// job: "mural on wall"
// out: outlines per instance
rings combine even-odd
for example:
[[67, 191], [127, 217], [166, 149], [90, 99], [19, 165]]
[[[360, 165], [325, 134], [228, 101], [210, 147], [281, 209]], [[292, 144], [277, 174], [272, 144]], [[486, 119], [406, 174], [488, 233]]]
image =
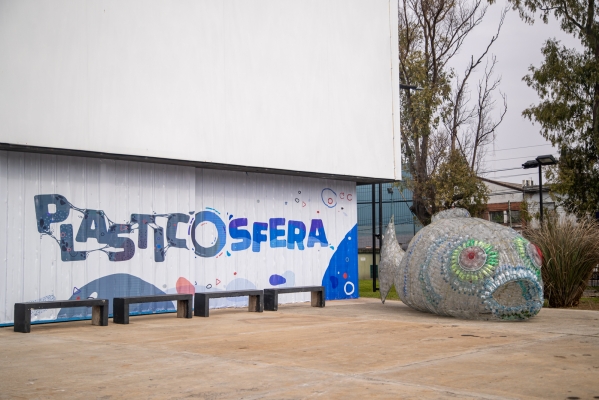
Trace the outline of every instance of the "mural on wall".
[[[0, 200], [8, 204], [8, 215], [0, 215], [0, 252], [8, 256], [0, 262], [0, 273], [8, 277], [0, 291], [0, 324], [11, 324], [14, 302], [53, 299], [113, 298], [119, 296], [167, 293], [192, 293], [204, 291], [264, 288], [282, 286], [324, 285], [328, 299], [357, 298], [357, 239], [355, 183], [318, 179], [198, 169], [187, 167], [11, 152], [0, 152]], [[60, 310], [38, 310], [31, 321], [60, 320], [88, 318], [92, 311], [86, 307]], [[132, 305], [131, 314], [171, 311], [176, 308], [172, 302]], [[222, 298], [211, 302], [211, 307], [243, 306], [248, 303], [246, 298]], [[308, 301], [309, 292], [285, 295], [285, 302]]]
[[[411, 241], [405, 254], [399, 261], [393, 261], [393, 268], [380, 269], [381, 281], [393, 281], [399, 297], [406, 305], [421, 311], [467, 319], [498, 320], [525, 320], [536, 315], [543, 306], [543, 284], [541, 275], [542, 257], [540, 249], [512, 229], [489, 221], [470, 217], [468, 211], [458, 208], [443, 211], [434, 215], [431, 224], [422, 229]], [[394, 255], [387, 251], [382, 254], [381, 265]], [[380, 292], [383, 303], [390, 287], [386, 288]]]
[[[190, 219], [189, 215], [179, 213], [169, 214], [131, 214], [130, 221], [123, 224], [117, 224], [110, 220], [103, 210], [80, 209], [72, 205], [64, 196], [56, 194], [34, 196], [38, 232], [55, 240], [60, 248], [62, 261], [85, 261], [91, 252], [98, 251], [107, 254], [109, 261], [115, 262], [131, 260], [135, 253], [135, 243], [129, 238], [118, 236], [138, 231], [138, 248], [147, 249], [148, 228], [152, 228], [154, 240], [154, 262], [164, 262], [168, 248], [179, 248], [188, 249], [185, 239], [177, 238], [178, 223], [185, 224], [189, 222], [187, 233], [193, 243], [195, 254], [201, 257], [221, 256], [227, 240], [227, 228], [218, 211], [200, 211]], [[247, 230], [248, 224], [247, 218], [234, 218], [232, 213], [229, 217], [229, 236], [240, 241], [232, 244], [231, 251], [242, 251], [250, 248], [254, 252], [260, 252], [262, 242], [269, 243], [271, 248], [283, 247], [292, 250], [296, 247], [300, 250], [313, 247], [317, 242], [321, 246], [328, 246], [325, 230], [321, 219], [312, 219], [306, 241], [306, 225], [301, 221], [289, 220], [286, 233], [286, 218], [270, 218], [268, 222], [254, 222], [251, 231]], [[60, 224], [60, 238], [57, 238], [50, 224], [64, 222], [68, 217], [71, 209], [82, 213], [82, 219], [75, 238], [76, 242], [86, 242], [92, 238], [104, 246], [92, 250], [74, 251], [73, 228], [72, 224]], [[198, 243], [195, 237], [196, 227], [212, 223], [217, 231], [217, 238], [208, 248]], [[166, 247], [164, 243], [164, 229], [156, 224], [157, 217], [166, 218]], [[57, 208], [55, 212], [48, 211], [51, 204]], [[119, 252], [108, 251], [109, 248], [124, 249]]]

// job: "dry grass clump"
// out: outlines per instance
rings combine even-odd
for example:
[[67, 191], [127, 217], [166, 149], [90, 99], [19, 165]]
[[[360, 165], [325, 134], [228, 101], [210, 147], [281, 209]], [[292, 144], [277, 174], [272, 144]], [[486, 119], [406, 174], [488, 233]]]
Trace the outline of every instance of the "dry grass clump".
[[540, 247], [543, 254], [542, 276], [544, 283], [545, 300], [547, 299], [550, 307], [573, 307], [577, 306], [591, 276], [594, 267], [599, 264], [599, 223], [590, 219], [582, 219], [577, 222], [569, 218], [560, 218], [555, 215], [550, 215], [540, 228], [526, 230], [524, 234], [530, 241]]

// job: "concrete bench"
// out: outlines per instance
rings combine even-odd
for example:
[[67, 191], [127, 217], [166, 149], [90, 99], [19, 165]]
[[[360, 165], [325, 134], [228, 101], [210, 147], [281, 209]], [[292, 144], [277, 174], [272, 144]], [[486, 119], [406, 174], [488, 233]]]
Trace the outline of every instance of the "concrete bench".
[[92, 325], [103, 326], [108, 326], [108, 316], [109, 300], [105, 299], [86, 299], [82, 300], [67, 300], [57, 301], [37, 302], [15, 303], [14, 308], [14, 332], [30, 333], [31, 324], [31, 310], [36, 309], [50, 309], [59, 308], [82, 307], [92, 307]]
[[264, 289], [264, 309], [268, 311], [278, 311], [278, 295], [282, 294], [304, 292], [311, 292], [311, 307], [325, 307], [325, 288], [322, 286], [303, 286], [299, 287], [288, 287]]
[[129, 324], [129, 305], [132, 304], [156, 302], [169, 301], [177, 301], [177, 318], [192, 318], [192, 294], [167, 294], [163, 295], [136, 296], [126, 297], [115, 297], [113, 303], [113, 322], [120, 324]]
[[261, 290], [239, 290], [235, 291], [223, 291], [205, 292], [195, 293], [194, 310], [194, 316], [209, 317], [209, 299], [213, 298], [234, 297], [249, 296], [249, 302], [248, 311], [253, 312], [263, 312], [264, 306], [264, 292]]

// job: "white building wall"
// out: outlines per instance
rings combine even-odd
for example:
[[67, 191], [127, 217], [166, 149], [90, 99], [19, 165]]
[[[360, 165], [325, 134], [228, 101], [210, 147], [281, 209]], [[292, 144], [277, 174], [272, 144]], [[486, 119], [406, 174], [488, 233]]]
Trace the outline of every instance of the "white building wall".
[[[194, 0], [168, 1], [146, 0], [88, 0], [2, 0], [0, 6], [0, 143], [162, 158], [351, 176], [401, 179], [401, 143], [399, 117], [398, 0]], [[369, 152], [362, 152], [365, 137], [369, 137]]]
[[[544, 191], [543, 194], [543, 210], [555, 210], [560, 218], [571, 218], [572, 220], [576, 220], [575, 216], [569, 215], [563, 207], [557, 203], [555, 198], [551, 194], [550, 192]], [[536, 192], [527, 192], [524, 197], [525, 200], [528, 204], [528, 210], [530, 214], [535, 214], [539, 212], [540, 208], [540, 198], [538, 190], [538, 186]], [[539, 226], [539, 220], [535, 218], [531, 222], [531, 227], [535, 228]]]
[[505, 203], [509, 201], [514, 202], [521, 202], [523, 198], [522, 192], [518, 192], [514, 189], [499, 185], [486, 181], [484, 181], [485, 185], [490, 189], [490, 195], [489, 199], [488, 204]]

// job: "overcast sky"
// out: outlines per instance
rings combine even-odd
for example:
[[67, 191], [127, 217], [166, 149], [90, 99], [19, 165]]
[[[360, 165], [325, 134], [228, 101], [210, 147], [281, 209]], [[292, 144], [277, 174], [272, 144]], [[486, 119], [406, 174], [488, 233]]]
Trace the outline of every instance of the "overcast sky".
[[[504, 120], [498, 129], [494, 152], [490, 149], [486, 158], [486, 171], [521, 167], [522, 163], [539, 155], [550, 154], [557, 156], [556, 150], [540, 135], [539, 124], [534, 125], [522, 116], [522, 111], [530, 105], [539, 102], [535, 91], [528, 87], [521, 79], [527, 74], [529, 65], [540, 66], [542, 61], [541, 47], [548, 38], [555, 37], [569, 47], [580, 47], [578, 40], [562, 32], [554, 19], [547, 25], [538, 20], [531, 26], [522, 21], [516, 11], [509, 10], [498, 40], [490, 50], [497, 56], [496, 74], [502, 77], [500, 88], [507, 96], [508, 110]], [[498, 2], [489, 7], [484, 21], [467, 39], [452, 65], [462, 76], [471, 54], [477, 55], [482, 52], [490, 39], [495, 34], [502, 9], [505, 3]], [[536, 185], [538, 182], [538, 170], [526, 170], [500, 171], [484, 175], [488, 178], [503, 181], [521, 183], [523, 179], [533, 179]], [[479, 75], [470, 80], [471, 88], [475, 90]], [[498, 114], [501, 102], [499, 99], [495, 113]]]

